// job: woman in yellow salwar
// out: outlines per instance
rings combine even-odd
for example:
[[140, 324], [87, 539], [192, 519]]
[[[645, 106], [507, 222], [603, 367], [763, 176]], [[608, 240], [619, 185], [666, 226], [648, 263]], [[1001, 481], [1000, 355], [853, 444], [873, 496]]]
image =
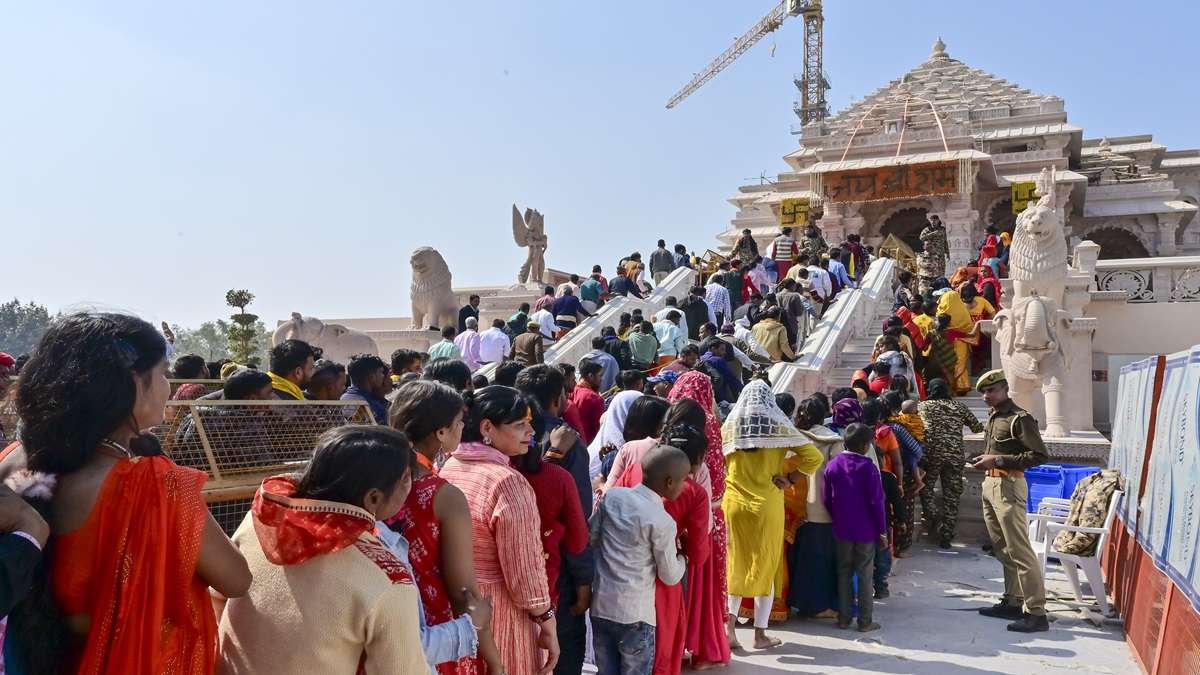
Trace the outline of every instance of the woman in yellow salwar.
[[943, 336], [953, 345], [955, 356], [954, 380], [953, 385], [956, 395], [962, 395], [972, 391], [969, 379], [969, 371], [971, 348], [979, 344], [979, 335], [976, 329], [976, 324], [959, 291], [951, 290], [941, 295], [937, 308], [937, 314], [950, 316], [950, 323]]
[[737, 611], [743, 597], [754, 598], [755, 648], [762, 649], [781, 644], [778, 639], [767, 636], [766, 631], [773, 600], [777, 573], [782, 562], [785, 525], [784, 490], [798, 480], [807, 480], [803, 474], [812, 475], [822, 463], [821, 453], [808, 438], [800, 433], [778, 406], [769, 385], [760, 379], [746, 386], [722, 428], [723, 447], [728, 471], [723, 505], [729, 533], [727, 569], [729, 612], [729, 641], [732, 649], [741, 648], [735, 633]]

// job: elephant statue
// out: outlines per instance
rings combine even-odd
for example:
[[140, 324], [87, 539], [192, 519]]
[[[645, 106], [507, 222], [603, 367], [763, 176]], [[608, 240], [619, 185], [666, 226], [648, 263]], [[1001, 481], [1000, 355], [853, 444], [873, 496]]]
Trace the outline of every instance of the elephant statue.
[[378, 355], [379, 351], [376, 341], [364, 332], [334, 323], [326, 323], [315, 317], [303, 316], [299, 313], [293, 312], [290, 319], [280, 324], [272, 337], [273, 346], [289, 339], [298, 339], [323, 350], [323, 358], [343, 364], [347, 364], [351, 356], [362, 353]]

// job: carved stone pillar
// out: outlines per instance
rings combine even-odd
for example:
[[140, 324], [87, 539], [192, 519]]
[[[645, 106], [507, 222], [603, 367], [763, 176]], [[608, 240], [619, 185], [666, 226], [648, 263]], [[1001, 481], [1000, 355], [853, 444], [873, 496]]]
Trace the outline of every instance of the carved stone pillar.
[[980, 213], [972, 207], [970, 195], [957, 195], [945, 201], [945, 210], [940, 216], [947, 229], [947, 238], [950, 254], [947, 264], [947, 276], [960, 266], [973, 264], [976, 258], [974, 243], [980, 232]]
[[843, 241], [846, 233], [845, 224], [845, 206], [841, 204], [826, 203], [822, 217], [815, 222], [829, 246], [833, 246]]
[[865, 220], [860, 214], [862, 203], [851, 203], [845, 205], [844, 211], [844, 215], [842, 223], [845, 237], [853, 234], [861, 234], [861, 230], [865, 225]]
[[1159, 235], [1157, 255], [1162, 256], [1168, 256], [1175, 255], [1176, 251], [1176, 233], [1183, 214], [1175, 213], [1169, 213], [1167, 214], [1158, 214], [1157, 219], [1159, 230]]

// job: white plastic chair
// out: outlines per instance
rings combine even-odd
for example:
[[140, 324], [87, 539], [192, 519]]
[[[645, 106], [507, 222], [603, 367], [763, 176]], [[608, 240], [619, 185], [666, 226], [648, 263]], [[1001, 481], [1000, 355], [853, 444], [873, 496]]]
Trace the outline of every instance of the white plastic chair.
[[1047, 522], [1064, 523], [1069, 514], [1071, 503], [1069, 499], [1046, 497], [1039, 502], [1038, 512], [1027, 514], [1029, 533], [1030, 544], [1036, 545], [1044, 540], [1045, 534], [1045, 526]]
[[[1047, 559], [1052, 556], [1058, 559], [1072, 585], [1076, 600], [1082, 603], [1083, 597], [1078, 574], [1079, 569], [1083, 570], [1102, 613], [1107, 616], [1110, 612], [1110, 608], [1100, 566], [1100, 558], [1103, 552], [1119, 506], [1124, 497], [1124, 492], [1119, 490], [1114, 492], [1110, 499], [1108, 509], [1103, 527], [1089, 527], [1071, 526], [1050, 521], [1045, 522], [1046, 534], [1039, 559], [1044, 579]], [[1098, 534], [1098, 539], [1093, 555], [1084, 556], [1059, 552], [1054, 547], [1054, 539], [1059, 531]]]

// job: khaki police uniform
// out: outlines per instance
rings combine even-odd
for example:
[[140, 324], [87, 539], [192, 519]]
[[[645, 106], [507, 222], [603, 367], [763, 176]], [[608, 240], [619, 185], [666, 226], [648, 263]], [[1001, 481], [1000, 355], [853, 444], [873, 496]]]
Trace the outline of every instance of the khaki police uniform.
[[[992, 410], [985, 427], [985, 454], [1000, 456], [996, 468], [988, 470], [983, 485], [983, 516], [993, 547], [993, 553], [1003, 566], [1004, 580], [1004, 600], [1014, 607], [1023, 607], [1031, 615], [1045, 615], [1045, 590], [1039, 562], [1028, 538], [1027, 511], [1028, 487], [1023, 471], [1048, 461], [1048, 452], [1038, 430], [1037, 420], [1009, 399]], [[981, 377], [977, 389], [982, 389], [1004, 379], [1002, 371], [992, 371]]]

